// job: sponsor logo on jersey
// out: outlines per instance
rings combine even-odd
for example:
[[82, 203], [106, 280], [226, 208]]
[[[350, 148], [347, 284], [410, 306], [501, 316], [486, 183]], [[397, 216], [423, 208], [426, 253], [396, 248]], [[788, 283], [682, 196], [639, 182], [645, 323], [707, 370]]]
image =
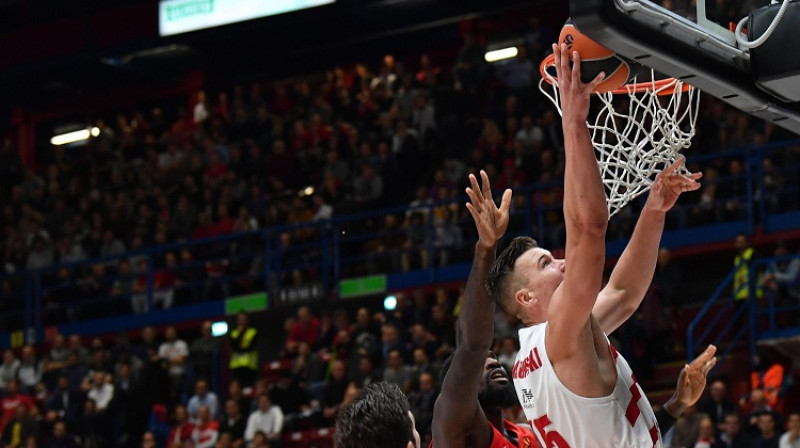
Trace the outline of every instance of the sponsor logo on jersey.
[[512, 372], [512, 379], [524, 379], [531, 373], [542, 366], [540, 355], [539, 357], [538, 347], [534, 347], [525, 358], [520, 361], [519, 360], [515, 362]]

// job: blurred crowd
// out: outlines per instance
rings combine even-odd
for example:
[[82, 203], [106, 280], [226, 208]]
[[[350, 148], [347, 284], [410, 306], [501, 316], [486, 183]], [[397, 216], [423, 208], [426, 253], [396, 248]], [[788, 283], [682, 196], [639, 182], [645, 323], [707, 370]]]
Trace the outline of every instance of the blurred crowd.
[[[139, 332], [119, 335], [113, 341], [93, 337], [86, 346], [82, 337], [56, 334], [38, 350], [31, 346], [4, 351], [0, 372], [1, 405], [0, 438], [4, 446], [85, 447], [135, 446], [156, 447], [259, 447], [330, 446], [332, 430], [339, 410], [353, 399], [364, 386], [381, 380], [395, 384], [407, 394], [418, 430], [426, 444], [430, 440], [433, 409], [441, 381], [440, 368], [455, 346], [454, 323], [458, 316], [463, 290], [440, 289], [427, 292], [420, 290], [398, 295], [395, 309], [376, 311], [367, 308], [339, 309], [317, 314], [303, 305], [284, 322], [282, 346], [274, 359], [260, 360], [253, 350], [264, 335], [250, 325], [247, 314], [240, 313], [231, 323], [231, 330], [225, 336], [212, 336], [210, 322], [204, 322], [198, 331], [146, 327]], [[711, 378], [705, 398], [685, 413], [665, 437], [667, 447], [777, 447], [781, 437], [793, 446], [800, 441], [800, 416], [786, 394], [795, 378], [786, 359], [767, 349], [759, 349], [748, 377], [742, 369]], [[494, 352], [508, 369], [517, 357], [516, 324], [505, 315], [497, 314]], [[525, 419], [519, 407], [508, 412], [508, 419]], [[312, 443], [305, 438], [307, 433], [324, 434]]]
[[[287, 225], [321, 222], [334, 216], [391, 206], [409, 206], [412, 210], [363, 224], [376, 238], [368, 244], [355, 244], [343, 250], [346, 256], [391, 253], [384, 263], [363, 263], [345, 267], [345, 275], [404, 270], [463, 259], [463, 242], [472, 230], [464, 207], [455, 202], [431, 211], [429, 207], [459, 198], [468, 173], [485, 168], [497, 189], [541, 185], [533, 194], [532, 206], [546, 210], [541, 228], [526, 229], [547, 247], [563, 247], [564, 233], [560, 210], [564, 157], [559, 117], [550, 103], [537, 91], [537, 65], [553, 35], [534, 18], [522, 33], [526, 40], [517, 57], [498, 65], [485, 63], [481, 38], [466, 33], [461, 50], [438, 61], [427, 54], [402, 60], [388, 54], [377, 63], [338, 67], [315, 75], [195, 92], [186, 107], [175, 110], [126, 111], [96, 122], [100, 135], [81, 148], [54, 147], [40, 153], [37, 168], [23, 166], [10, 140], [0, 147], [0, 192], [5, 199], [0, 216], [0, 261], [6, 274], [43, 269], [45, 320], [50, 324], [105, 315], [107, 296], [124, 297], [133, 312], [170, 307], [187, 297], [212, 298], [263, 289], [263, 242], [255, 238], [228, 247], [165, 249], [152, 258], [141, 256], [142, 249]], [[762, 167], [749, 167], [747, 154], [732, 150], [786, 138], [779, 127], [755, 119], [711, 97], [703, 97], [695, 140], [687, 155], [718, 154], [717, 158], [692, 164], [689, 169], [704, 171], [703, 188], [681, 200], [686, 205], [672, 215], [669, 226], [678, 227], [742, 219], [748, 209], [746, 171], [763, 169], [765, 183], [757, 193], [773, 209], [797, 208], [796, 199], [777, 194], [800, 183], [796, 169], [779, 170], [800, 164], [800, 146], [764, 156]], [[5, 276], [0, 287], [3, 310], [21, 309], [22, 278]], [[634, 211], [630, 206], [609, 226], [609, 238], [625, 237], [631, 232]], [[318, 235], [311, 229], [280, 234], [280, 248], [298, 247]], [[318, 250], [284, 255], [286, 263], [315, 263], [320, 257]], [[288, 284], [310, 282], [318, 273], [309, 270], [287, 273]], [[62, 303], [76, 294], [98, 303], [72, 308]], [[92, 264], [70, 265], [99, 257], [118, 257], [129, 252], [140, 254]], [[208, 282], [227, 275], [247, 277], [233, 284]], [[144, 295], [149, 280], [160, 293], [148, 300]], [[441, 253], [433, 261], [425, 250], [432, 242]], [[193, 285], [179, 294], [174, 288]], [[239, 262], [228, 262], [233, 252]], [[524, 194], [517, 205], [524, 208]]]
[[[165, 249], [154, 260], [141, 255], [145, 248], [325, 220], [335, 216], [394, 205], [410, 208], [371, 223], [371, 231], [384, 233], [354, 250], [356, 254], [393, 253], [384, 263], [365, 263], [348, 274], [397, 271], [469, 259], [472, 227], [463, 207], [449, 202], [459, 197], [468, 173], [485, 168], [497, 189], [541, 185], [532, 201], [539, 208], [561, 203], [564, 156], [559, 116], [537, 90], [537, 65], [554, 33], [532, 19], [517, 57], [501, 65], [487, 65], [480, 37], [468, 33], [458, 53], [438, 61], [427, 55], [401, 60], [389, 54], [377, 63], [338, 67], [317, 75], [195, 92], [188, 107], [175, 110], [126, 111], [96, 123], [101, 133], [82, 148], [53, 147], [38, 169], [23, 166], [11, 141], [0, 147], [0, 195], [5, 198], [0, 216], [0, 260], [7, 275], [40, 269], [45, 279], [44, 322], [54, 324], [104, 316], [120, 305], [106, 300], [109, 296], [124, 297], [132, 312], [265, 289], [258, 276], [231, 284], [208, 281], [233, 273], [259, 272], [264, 262], [254, 255], [242, 262], [196, 261], [264, 247], [259, 238], [207, 250]], [[452, 350], [460, 291], [443, 289], [430, 296], [423, 292], [398, 296], [395, 310], [377, 313], [364, 309], [316, 315], [304, 306], [286, 326], [287, 338], [276, 366], [265, 375], [251, 357], [253, 338], [245, 319], [225, 340], [211, 336], [209, 322], [188, 344], [172, 326], [159, 335], [150, 327], [109, 344], [96, 337], [87, 348], [80, 337], [55, 335], [47, 345], [5, 352], [0, 367], [3, 445], [8, 446], [88, 447], [121, 446], [145, 446], [196, 447], [289, 446], [288, 432], [332, 426], [339, 408], [367, 383], [383, 380], [398, 384], [409, 396], [420, 433], [429, 434], [441, 363]], [[702, 190], [686, 196], [687, 206], [669, 222], [674, 227], [741, 219], [747, 207], [744, 177], [749, 168], [747, 154], [736, 150], [786, 138], [779, 129], [705, 96], [691, 155], [721, 154], [689, 168], [705, 172]], [[704, 437], [735, 438], [734, 425], [756, 438], [776, 437], [786, 419], [797, 444], [800, 416], [781, 416], [776, 404], [764, 403], [756, 381], [741, 406], [714, 413], [710, 430], [705, 417], [691, 417]], [[766, 183], [758, 194], [778, 210], [799, 206], [772, 193], [799, 183], [797, 170], [786, 172], [777, 167], [800, 164], [800, 147], [794, 146], [762, 158]], [[514, 325], [498, 316], [497, 354], [509, 364], [515, 355]], [[536, 236], [545, 247], [562, 248], [564, 236], [558, 209], [545, 215], [547, 232]], [[22, 307], [20, 279], [11, 275], [2, 278], [3, 312]], [[301, 228], [280, 234], [281, 247], [301, 246], [316, 236]], [[624, 213], [609, 229], [609, 238], [625, 237], [630, 231]], [[288, 272], [288, 284], [302, 284], [315, 280], [312, 270]], [[439, 259], [431, 260], [424, 249], [435, 238]], [[97, 300], [86, 306], [69, 306], [74, 297]], [[149, 298], [144, 291], [151, 280], [157, 291]], [[107, 256], [89, 265], [69, 265]]]

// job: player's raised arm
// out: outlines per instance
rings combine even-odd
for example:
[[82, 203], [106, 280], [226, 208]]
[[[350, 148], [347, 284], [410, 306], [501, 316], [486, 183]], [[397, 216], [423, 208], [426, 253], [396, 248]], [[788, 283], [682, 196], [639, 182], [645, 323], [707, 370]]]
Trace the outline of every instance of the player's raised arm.
[[652, 280], [656, 265], [660, 241], [663, 232], [666, 213], [673, 207], [682, 192], [697, 190], [700, 186], [698, 180], [703, 173], [684, 175], [675, 172], [685, 162], [682, 157], [658, 174], [652, 186], [647, 200], [638, 220], [632, 236], [611, 275], [608, 283], [599, 295], [592, 313], [606, 334], [610, 334], [630, 317], [639, 306]]
[[466, 441], [470, 440], [470, 446], [485, 447], [491, 442], [492, 430], [479, 405], [478, 396], [485, 361], [493, 340], [495, 304], [488, 296], [485, 286], [489, 271], [495, 259], [496, 244], [506, 231], [511, 200], [511, 190], [505, 190], [499, 209], [492, 198], [489, 180], [485, 172], [481, 171], [482, 189], [474, 175], [470, 175], [471, 186], [466, 190], [471, 201], [466, 205], [475, 222], [479, 236], [472, 267], [467, 282], [456, 330], [457, 343], [450, 367], [443, 380], [440, 394], [435, 403], [432, 428], [434, 448], [465, 447]]
[[586, 121], [588, 114], [591, 92], [603, 78], [603, 72], [587, 85], [580, 80], [580, 57], [577, 52], [573, 52], [574, 64], [570, 67], [569, 51], [563, 43], [560, 48], [554, 45], [555, 65], [557, 72], [564, 135], [566, 159], [564, 182], [564, 213], [566, 228], [566, 259], [568, 263], [564, 275], [564, 280], [554, 293], [548, 307], [548, 356], [554, 361], [570, 356], [583, 339], [575, 336], [589, 328], [587, 324], [601, 285], [605, 254], [605, 245], [604, 241], [608, 218], [605, 193]]

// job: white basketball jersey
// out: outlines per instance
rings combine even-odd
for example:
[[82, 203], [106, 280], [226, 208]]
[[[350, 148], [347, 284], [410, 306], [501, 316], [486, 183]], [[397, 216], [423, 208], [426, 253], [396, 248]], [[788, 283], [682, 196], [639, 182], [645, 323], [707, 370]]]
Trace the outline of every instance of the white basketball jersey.
[[636, 381], [628, 364], [609, 342], [609, 347], [614, 358], [617, 372], [617, 382], [611, 395], [598, 398], [587, 398], [579, 396], [567, 389], [558, 378], [548, 358], [545, 346], [546, 323], [519, 329], [520, 347], [512, 373], [519, 400], [541, 446], [551, 448], [589, 448], [632, 447], [661, 448], [661, 436], [652, 407]]

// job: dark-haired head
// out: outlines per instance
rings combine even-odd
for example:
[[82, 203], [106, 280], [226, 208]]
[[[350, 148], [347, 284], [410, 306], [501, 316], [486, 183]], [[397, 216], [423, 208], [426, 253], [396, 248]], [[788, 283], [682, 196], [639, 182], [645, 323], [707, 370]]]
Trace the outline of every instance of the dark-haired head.
[[334, 438], [334, 447], [339, 448], [419, 448], [420, 440], [419, 435], [414, 427], [414, 422], [407, 399], [401, 390], [394, 384], [383, 382], [378, 382], [369, 385], [348, 405], [341, 411], [337, 419]]
[[507, 246], [497, 258], [492, 267], [489, 274], [486, 285], [487, 291], [489, 295], [503, 311], [513, 316], [517, 314], [511, 286], [516, 261], [521, 256], [531, 249], [539, 247], [537, 241], [529, 237], [517, 237]]

